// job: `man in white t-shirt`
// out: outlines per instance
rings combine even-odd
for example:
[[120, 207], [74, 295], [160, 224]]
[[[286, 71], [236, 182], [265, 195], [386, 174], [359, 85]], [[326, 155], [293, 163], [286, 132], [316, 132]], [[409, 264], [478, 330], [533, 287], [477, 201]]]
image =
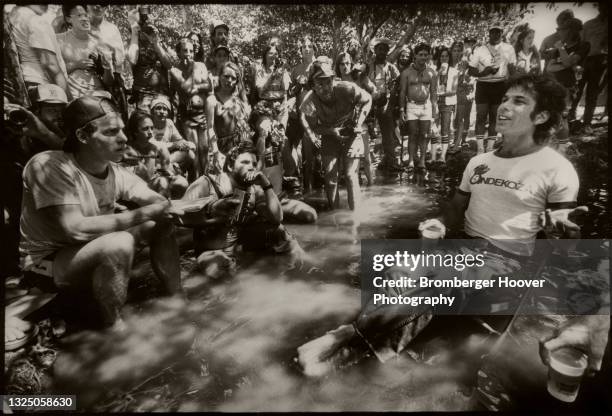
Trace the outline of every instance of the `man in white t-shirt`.
[[497, 111], [496, 129], [503, 137], [501, 147], [494, 152], [477, 155], [469, 161], [458, 190], [447, 211], [445, 223], [455, 226], [465, 219], [464, 233], [471, 238], [482, 238], [504, 252], [514, 256], [532, 256], [536, 235], [541, 229], [550, 234], [558, 231], [557, 227], [566, 232], [577, 231], [578, 227], [567, 218], [571, 215], [587, 209], [583, 207], [576, 208], [579, 180], [573, 165], [561, 155], [547, 146], [550, 133], [560, 122], [564, 106], [565, 89], [558, 82], [543, 76], [526, 75], [510, 80], [508, 88]]
[[[123, 157], [127, 143], [122, 119], [113, 103], [104, 97], [84, 96], [72, 102], [65, 110], [65, 126], [68, 134], [63, 151], [47, 151], [34, 156], [25, 167], [23, 176], [24, 184], [21, 220], [21, 239], [20, 248], [26, 280], [35, 281], [68, 293], [78, 293], [80, 299], [71, 299], [71, 303], [79, 301], [84, 294], [90, 293], [101, 314], [103, 323], [120, 330], [124, 327], [119, 311], [126, 299], [131, 266], [137, 250], [143, 243], [149, 245], [152, 267], [168, 294], [177, 295], [181, 293], [178, 245], [174, 233], [174, 228], [168, 220], [171, 214], [182, 214], [168, 200], [151, 190], [144, 181], [117, 164]], [[133, 210], [115, 213], [118, 199], [140, 207]]]
[[[494, 26], [489, 29], [489, 42], [476, 48], [470, 58], [468, 74], [477, 78], [475, 94], [476, 110], [476, 135], [478, 152], [482, 153], [485, 149], [484, 142], [487, 138], [486, 151], [491, 150], [496, 136], [495, 123], [496, 125], [497, 108], [506, 89], [505, 82], [514, 71], [514, 66], [516, 62], [516, 54], [512, 46], [502, 41], [502, 27]], [[488, 135], [484, 131], [488, 120]]]
[[[579, 184], [577, 173], [569, 161], [546, 145], [550, 134], [560, 123], [565, 104], [565, 89], [556, 81], [542, 76], [524, 75], [511, 81], [498, 109], [496, 130], [503, 135], [502, 146], [494, 152], [477, 155], [468, 163], [459, 189], [446, 212], [443, 220], [429, 219], [420, 224], [419, 229], [438, 229], [442, 236], [447, 232], [445, 224], [458, 229], [461, 219], [465, 219], [465, 238], [482, 239], [483, 244], [475, 244], [485, 256], [485, 264], [501, 264], [512, 274], [533, 252], [537, 232], [542, 230], [552, 238], [551, 242], [562, 246], [563, 240], [556, 239], [562, 234], [575, 238], [580, 228], [568, 218], [579, 211], [586, 211], [586, 207], [575, 208]], [[320, 373], [322, 367], [320, 357], [329, 357], [330, 361], [343, 362], [342, 354], [354, 357], [355, 352], [345, 351], [344, 347], [357, 345], [361, 338], [382, 362], [400, 352], [427, 324], [431, 318], [430, 308], [424, 307], [419, 311], [410, 308], [410, 318], [401, 314], [401, 309], [378, 310], [368, 314], [365, 309], [351, 325], [343, 325], [320, 338], [298, 348], [299, 360], [306, 374]], [[422, 296], [426, 289], [405, 289], [402, 295]], [[383, 272], [390, 279], [394, 271], [400, 272], [399, 276], [406, 276], [406, 269], [395, 267]], [[386, 332], [381, 329], [381, 322], [393, 329]], [[492, 269], [482, 268], [477, 273], [486, 273]], [[393, 347], [394, 354], [389, 354], [389, 346]]]
[[66, 67], [53, 29], [50, 23], [41, 17], [47, 11], [48, 5], [30, 5], [28, 6], [17, 6], [11, 12], [9, 19], [13, 29], [13, 34], [26, 86], [32, 86], [42, 84], [55, 84], [61, 87], [66, 93], [69, 99], [71, 98], [68, 88]]

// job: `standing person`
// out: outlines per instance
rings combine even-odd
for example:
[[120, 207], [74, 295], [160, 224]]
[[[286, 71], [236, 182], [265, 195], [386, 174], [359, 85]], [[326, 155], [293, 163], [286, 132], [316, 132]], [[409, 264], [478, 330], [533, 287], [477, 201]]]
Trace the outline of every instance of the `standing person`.
[[475, 79], [469, 75], [468, 71], [469, 65], [469, 59], [465, 56], [463, 44], [460, 42], [455, 42], [451, 47], [451, 52], [454, 62], [458, 62], [457, 67], [458, 72], [457, 89], [457, 105], [454, 123], [455, 133], [455, 138], [454, 145], [449, 149], [449, 153], [453, 154], [461, 150], [461, 146], [465, 141], [469, 132], [471, 119], [470, 119], [474, 97], [474, 89]]
[[[119, 330], [126, 326], [121, 319], [120, 309], [126, 301], [131, 266], [138, 247], [142, 242], [150, 245], [150, 258], [155, 275], [162, 281], [167, 294], [181, 294], [179, 254], [173, 226], [166, 220], [173, 209], [167, 199], [149, 189], [144, 181], [117, 164], [124, 155], [127, 139], [123, 132], [123, 121], [113, 103], [108, 99], [90, 96], [84, 96], [70, 103], [65, 112], [65, 124], [68, 135], [63, 151], [51, 151], [40, 153], [29, 161], [24, 170], [24, 189], [21, 219], [21, 250], [24, 255], [24, 270], [38, 278], [51, 282], [62, 291], [71, 289], [99, 307], [102, 317], [102, 323]], [[118, 214], [113, 213], [118, 199], [134, 202], [139, 208]]]
[[194, 61], [200, 62], [204, 62], [205, 58], [204, 57], [204, 46], [202, 35], [198, 28], [194, 28], [185, 36], [192, 41], [194, 48]]
[[452, 60], [450, 51], [447, 47], [443, 46], [439, 48], [436, 61], [438, 81], [438, 102], [440, 133], [440, 156], [438, 160], [437, 155], [437, 146], [438, 138], [432, 140], [432, 156], [434, 159], [434, 163], [442, 167], [446, 167], [446, 154], [448, 149], [451, 130], [451, 123], [457, 100], [458, 68], [457, 70], [458, 63]]
[[[493, 25], [489, 31], [489, 38], [487, 43], [476, 48], [470, 60], [469, 75], [477, 77], [475, 97], [476, 105], [476, 136], [478, 153], [491, 150], [494, 142], [497, 137], [495, 128], [497, 109], [505, 90], [505, 82], [514, 71], [514, 67], [516, 63], [516, 55], [513, 47], [502, 41], [502, 27]], [[485, 137], [488, 142], [484, 146]], [[486, 125], [488, 121], [488, 135]]]
[[368, 66], [368, 76], [375, 88], [372, 94], [372, 114], [378, 122], [381, 131], [383, 150], [383, 159], [379, 165], [379, 169], [384, 169], [388, 171], [393, 171], [402, 170], [397, 162], [395, 154], [396, 140], [394, 133], [395, 125], [393, 118], [393, 110], [389, 105], [389, 100], [393, 83], [400, 75], [398, 69], [394, 64], [387, 61], [387, 57], [390, 47], [390, 40], [381, 38], [373, 40], [372, 45], [375, 56], [374, 61]]
[[[396, 125], [396, 134], [402, 145], [402, 153], [404, 139], [409, 139], [409, 133], [408, 124], [402, 120], [401, 114], [400, 91], [400, 86], [401, 74], [412, 64], [412, 51], [410, 47], [406, 45], [400, 48], [396, 64], [400, 76], [395, 80], [391, 91], [390, 104], [393, 110], [393, 115]], [[410, 169], [414, 169], [414, 162], [409, 153], [409, 158], [404, 164]], [[401, 154], [399, 159], [403, 160], [403, 154]]]
[[304, 129], [310, 140], [315, 144], [318, 140], [315, 134], [321, 134], [321, 151], [325, 172], [325, 189], [330, 209], [335, 209], [339, 205], [337, 188], [338, 184], [338, 167], [340, 158], [344, 159], [344, 164], [347, 181], [348, 202], [350, 209], [355, 210], [359, 207], [360, 193], [358, 176], [359, 158], [363, 156], [363, 141], [361, 137], [361, 127], [371, 107], [371, 96], [365, 91], [353, 83], [342, 81], [336, 81], [329, 57], [320, 57], [312, 64], [309, 79], [313, 89], [309, 91], [301, 105], [300, 110]]
[[514, 47], [517, 57], [516, 72], [522, 74], [531, 73], [537, 75], [541, 73], [541, 61], [539, 53], [534, 43], [535, 30], [525, 27], [522, 32], [519, 33]]
[[210, 51], [207, 57], [205, 62], [208, 69], [211, 70], [215, 67], [214, 50], [219, 46], [228, 46], [229, 40], [229, 26], [224, 22], [220, 20], [214, 20], [210, 25]]
[[142, 6], [137, 10], [133, 10], [128, 13], [128, 19], [131, 25], [131, 39], [127, 54], [128, 60], [132, 66], [133, 77], [132, 98], [136, 105], [136, 109], [145, 112], [150, 112], [150, 101], [159, 94], [169, 96], [169, 87], [167, 73], [172, 67], [171, 59], [159, 36], [159, 32], [149, 19], [149, 6]]
[[570, 114], [570, 119], [575, 118], [575, 112], [583, 90], [586, 84], [585, 109], [583, 119], [584, 133], [588, 134], [592, 134], [591, 124], [599, 93], [607, 86], [601, 81], [607, 66], [608, 44], [608, 2], [598, 2], [599, 13], [598, 16], [584, 23], [582, 39], [590, 44], [590, 49], [588, 54], [584, 63], [584, 74], [582, 79], [578, 86], [578, 90], [572, 106], [572, 114]]
[[257, 135], [257, 141], [256, 146], [258, 150], [258, 157], [262, 156], [266, 147], [266, 139], [271, 133], [273, 128], [279, 128], [283, 134], [287, 124], [288, 114], [287, 104], [288, 92], [291, 81], [289, 75], [281, 65], [281, 54], [279, 49], [275, 46], [268, 46], [265, 50], [262, 59], [262, 64], [258, 66], [255, 73], [254, 86], [257, 93], [258, 100], [256, 105], [253, 109]]
[[560, 31], [563, 30], [567, 22], [574, 17], [573, 11], [569, 9], [565, 9], [559, 14], [556, 19], [557, 26], [556, 31], [552, 34], [544, 38], [541, 44], [539, 51], [540, 56], [544, 59], [544, 71], [546, 71], [549, 61], [554, 58], [555, 51], [554, 44], [561, 39]]
[[205, 172], [208, 166], [209, 139], [207, 132], [205, 110], [205, 102], [211, 87], [207, 69], [204, 63], [194, 61], [193, 45], [190, 39], [182, 37], [176, 45], [176, 50], [178, 58], [178, 64], [170, 69], [171, 83], [171, 92], [178, 95], [178, 113], [177, 122], [184, 138], [190, 142], [196, 144], [196, 156], [195, 173], [197, 178]]
[[57, 38], [67, 70], [69, 90], [72, 97], [77, 98], [95, 91], [105, 89], [112, 83], [112, 76], [110, 63], [99, 49], [97, 40], [90, 33], [90, 25], [89, 14], [84, 6], [71, 4], [62, 6], [64, 18], [69, 28], [67, 32], [58, 34]]
[[420, 151], [416, 168], [417, 173], [423, 175], [426, 171], [425, 163], [427, 144], [432, 119], [436, 119], [438, 115], [437, 102], [437, 73], [426, 65], [431, 49], [428, 45], [421, 43], [414, 48], [414, 63], [407, 69], [402, 72], [400, 82], [400, 105], [402, 121], [407, 122], [410, 135], [409, 142], [409, 152], [411, 160], [417, 160], [417, 147]]
[[104, 5], [88, 5], [87, 9], [90, 19], [90, 33], [96, 40], [98, 45], [98, 49], [104, 56], [109, 63], [113, 63], [116, 72], [121, 72], [124, 66], [125, 52], [123, 41], [118, 27], [104, 18], [109, 7]]
[[71, 98], [68, 86], [68, 77], [64, 60], [52, 26], [49, 22], [41, 17], [48, 10], [48, 5], [30, 5], [28, 6], [17, 6], [11, 11], [9, 19], [13, 29], [13, 35], [19, 58], [26, 87], [42, 84], [55, 84], [62, 88], [69, 99]]
[[[208, 134], [210, 141], [210, 151], [212, 155], [212, 159], [218, 162], [217, 170], [223, 166], [223, 162], [229, 150], [243, 142], [248, 142], [252, 144], [251, 137], [251, 130], [248, 124], [250, 109], [249, 103], [236, 93], [242, 83], [241, 74], [237, 65], [231, 62], [227, 62], [220, 68], [219, 87], [214, 89], [214, 94], [209, 95], [206, 100], [206, 110]], [[222, 154], [220, 158], [217, 153]]]
[[[340, 80], [354, 83], [370, 94], [374, 93], [375, 87], [363, 69], [366, 66], [362, 65], [353, 66], [349, 52], [341, 52], [338, 56], [336, 61], [335, 70], [336, 75]], [[376, 121], [373, 114], [369, 113], [366, 119], [365, 123], [362, 127], [362, 136], [364, 145], [363, 166], [366, 177], [366, 186], [372, 186], [372, 170], [371, 163], [370, 140], [374, 135], [374, 124]]]
[[562, 30], [559, 31], [560, 35], [560, 39], [554, 45], [556, 52], [556, 58], [549, 60], [546, 68], [546, 72], [553, 75], [557, 81], [566, 88], [568, 92], [567, 103], [568, 110], [563, 113], [563, 126], [559, 131], [555, 138], [557, 143], [555, 144], [561, 152], [565, 152], [569, 141], [569, 121], [570, 109], [575, 101], [578, 86], [576, 76], [576, 71], [578, 67], [582, 67], [583, 63], [589, 52], [590, 47], [589, 43], [581, 40], [580, 36], [580, 32], [582, 28], [582, 23], [579, 19], [571, 18], [566, 23]]

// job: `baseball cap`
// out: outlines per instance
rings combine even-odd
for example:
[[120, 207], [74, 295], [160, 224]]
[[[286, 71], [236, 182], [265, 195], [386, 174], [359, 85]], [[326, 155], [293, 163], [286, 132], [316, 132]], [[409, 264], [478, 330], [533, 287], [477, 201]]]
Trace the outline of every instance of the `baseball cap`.
[[64, 125], [67, 132], [75, 131], [92, 121], [111, 113], [119, 113], [119, 112], [114, 103], [107, 98], [89, 95], [85, 95], [71, 102], [64, 111]]
[[317, 58], [313, 62], [310, 68], [309, 77], [310, 80], [313, 80], [317, 78], [327, 78], [336, 76], [334, 71], [333, 71], [330, 58], [325, 56], [321, 56]]
[[503, 32], [503, 29], [501, 25], [497, 24], [493, 24], [489, 29], [489, 31], [497, 30], [501, 32]]
[[229, 27], [226, 23], [221, 20], [217, 19], [215, 19], [210, 25], [210, 31], [211, 35], [213, 35], [216, 28], [221, 27], [225, 27], [228, 32], [229, 32]]
[[36, 86], [29, 89], [30, 101], [40, 103], [59, 104], [68, 104], [68, 100], [65, 92], [62, 88], [57, 85], [53, 84], [40, 84]]

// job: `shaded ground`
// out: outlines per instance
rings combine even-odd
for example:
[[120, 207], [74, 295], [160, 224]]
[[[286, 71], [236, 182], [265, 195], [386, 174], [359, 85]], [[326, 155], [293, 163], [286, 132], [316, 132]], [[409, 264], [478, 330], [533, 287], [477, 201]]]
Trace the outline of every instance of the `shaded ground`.
[[[364, 192], [364, 205], [357, 224], [348, 211], [322, 212], [317, 225], [289, 225], [309, 256], [311, 265], [301, 270], [288, 270], [286, 259], [279, 256], [257, 257], [246, 255], [236, 276], [226, 281], [210, 281], [195, 269], [187, 253], [183, 260], [183, 279], [189, 300], [188, 305], [173, 299], [142, 300], [142, 291], [126, 308], [128, 336], [89, 331], [76, 333], [57, 342], [60, 352], [52, 370], [45, 371], [52, 380], [44, 390], [77, 395], [78, 409], [94, 411], [318, 411], [382, 410], [397, 411], [466, 410], [474, 408], [468, 399], [475, 380], [474, 357], [478, 352], [478, 338], [465, 336], [462, 343], [449, 345], [443, 337], [435, 338], [424, 350], [409, 352], [384, 365], [372, 358], [321, 379], [307, 379], [300, 373], [294, 360], [298, 346], [351, 319], [359, 311], [360, 303], [358, 266], [361, 240], [371, 238], [416, 238], [416, 224], [437, 213], [439, 200], [453, 192], [470, 153], [464, 153], [453, 159], [446, 174], [432, 173], [424, 187], [415, 186], [405, 174], [376, 180], [376, 184]], [[598, 140], [579, 142], [569, 154], [577, 166], [582, 182], [580, 202], [589, 205], [592, 213], [584, 227], [584, 234], [593, 237], [612, 234], [607, 206], [607, 127], [597, 130]], [[134, 287], [144, 287], [151, 272], [144, 268]], [[320, 193], [309, 198], [314, 205], [324, 204]], [[536, 371], [532, 379], [540, 380], [541, 372]], [[534, 345], [526, 343], [529, 352]]]

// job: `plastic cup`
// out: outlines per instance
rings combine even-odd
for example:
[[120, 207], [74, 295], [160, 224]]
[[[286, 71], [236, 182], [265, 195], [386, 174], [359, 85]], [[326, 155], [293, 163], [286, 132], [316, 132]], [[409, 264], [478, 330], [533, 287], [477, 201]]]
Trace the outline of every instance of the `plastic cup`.
[[558, 400], [569, 403], [574, 402], [577, 397], [581, 381], [587, 366], [587, 356], [581, 351], [577, 349], [569, 347], [564, 347], [550, 353], [547, 389], [550, 394]]
[[444, 231], [436, 224], [432, 224], [421, 230], [422, 244], [422, 250], [426, 251], [434, 248], [437, 246], [439, 239], [443, 238]]

